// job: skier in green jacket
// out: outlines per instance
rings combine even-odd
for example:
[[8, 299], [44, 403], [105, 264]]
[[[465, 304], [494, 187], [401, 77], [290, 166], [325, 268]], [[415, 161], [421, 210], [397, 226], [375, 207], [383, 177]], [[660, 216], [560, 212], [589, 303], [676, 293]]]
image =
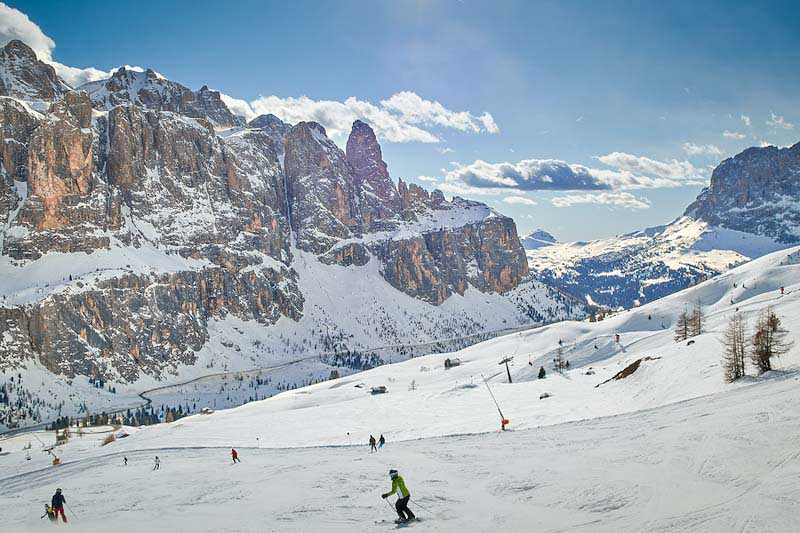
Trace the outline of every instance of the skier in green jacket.
[[415, 515], [408, 507], [408, 503], [410, 499], [410, 493], [407, 488], [403, 479], [395, 469], [391, 469], [388, 474], [392, 480], [392, 487], [390, 492], [382, 494], [382, 498], [386, 499], [397, 492], [398, 496], [395, 507], [401, 522], [405, 522], [415, 519]]

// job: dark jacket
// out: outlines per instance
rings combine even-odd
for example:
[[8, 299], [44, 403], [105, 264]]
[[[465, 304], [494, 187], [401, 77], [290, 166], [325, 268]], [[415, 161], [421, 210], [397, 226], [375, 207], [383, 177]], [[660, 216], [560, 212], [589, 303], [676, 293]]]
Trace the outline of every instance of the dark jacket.
[[64, 503], [66, 502], [65, 498], [63, 494], [57, 493], [53, 495], [51, 505], [54, 509], [60, 509], [64, 507]]

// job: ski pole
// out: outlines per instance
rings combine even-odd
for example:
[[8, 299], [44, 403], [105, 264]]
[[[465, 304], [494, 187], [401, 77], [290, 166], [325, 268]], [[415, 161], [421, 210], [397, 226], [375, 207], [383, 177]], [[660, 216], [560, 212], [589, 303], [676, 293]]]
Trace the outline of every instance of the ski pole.
[[431, 514], [435, 514], [431, 510], [421, 505], [414, 500], [409, 498], [409, 499], [413, 504]]
[[77, 519], [78, 518], [77, 515], [65, 501], [64, 503], [67, 508], [73, 516], [73, 517]]
[[389, 508], [393, 510], [393, 511], [395, 510], [391, 503], [385, 498], [382, 499], [391, 507]]

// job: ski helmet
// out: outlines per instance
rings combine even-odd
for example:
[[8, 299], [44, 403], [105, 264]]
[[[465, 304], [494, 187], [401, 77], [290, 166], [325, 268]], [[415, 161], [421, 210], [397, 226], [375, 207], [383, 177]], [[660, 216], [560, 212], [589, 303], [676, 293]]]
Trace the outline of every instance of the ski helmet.
[[60, 493], [63, 491], [59, 488], [57, 488], [56, 493]]
[[388, 471], [391, 478], [394, 478], [398, 476], [398, 472], [396, 469], [392, 469]]

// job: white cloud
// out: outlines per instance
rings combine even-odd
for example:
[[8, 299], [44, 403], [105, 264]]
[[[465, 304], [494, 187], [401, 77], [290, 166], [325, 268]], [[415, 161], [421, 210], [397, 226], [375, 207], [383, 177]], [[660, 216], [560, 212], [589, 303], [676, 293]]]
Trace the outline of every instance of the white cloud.
[[554, 198], [550, 202], [556, 207], [570, 207], [581, 204], [592, 204], [607, 205], [615, 207], [620, 207], [628, 209], [648, 209], [650, 206], [650, 201], [644, 197], [637, 197], [632, 194], [626, 192], [616, 193], [610, 193], [604, 192], [602, 193], [573, 194]]
[[[77, 87], [86, 83], [110, 77], [116, 69], [105, 71], [93, 67], [79, 68], [68, 66], [53, 60], [52, 55], [57, 44], [42, 31], [40, 27], [25, 14], [0, 2], [0, 46], [4, 46], [8, 42], [15, 39], [21, 40], [33, 49], [39, 59], [52, 65], [60, 77], [72, 87]], [[142, 70], [141, 67], [127, 67]]]
[[499, 133], [500, 130], [491, 114], [485, 111], [480, 117], [478, 117], [486, 131], [493, 134]]
[[674, 160], [663, 162], [642, 156], [638, 156], [622, 152], [613, 152], [597, 158], [603, 163], [614, 168], [645, 175], [678, 180], [687, 179], [703, 179], [701, 171], [689, 162]]
[[766, 120], [766, 125], [771, 127], [783, 129], [790, 130], [794, 128], [794, 124], [786, 121], [782, 115], [777, 115], [773, 112], [770, 113], [770, 119]]
[[437, 147], [436, 150], [442, 155], [455, 152], [456, 151], [452, 148], [448, 147]]
[[254, 119], [257, 115], [246, 100], [234, 98], [221, 92], [220, 94], [220, 98], [235, 115], [243, 116], [248, 121]]
[[557, 160], [541, 160], [529, 159], [516, 162], [491, 163], [481, 160], [477, 160], [467, 165], [456, 163], [454, 169], [447, 173], [444, 180], [449, 183], [459, 183], [471, 187], [494, 189], [537, 190], [564, 190], [605, 189], [610, 187], [591, 173], [590, 169], [581, 165], [573, 165]]
[[727, 138], [729, 138], [739, 140], [746, 138], [746, 135], [742, 133], [733, 131], [725, 130], [722, 135]]
[[747, 126], [750, 126], [751, 124], [751, 120], [750, 116], [749, 116], [742, 114], [740, 116], [741, 121]]
[[521, 205], [534, 206], [539, 204], [535, 200], [522, 196], [513, 195], [505, 197], [502, 201], [509, 204]]
[[[471, 194], [494, 195], [510, 191], [557, 190], [610, 190], [673, 187], [706, 183], [697, 177], [701, 172], [688, 163], [680, 164], [681, 168], [691, 167], [689, 179], [684, 178], [682, 174], [673, 168], [669, 172], [655, 164], [670, 165], [645, 158], [640, 158], [650, 162], [649, 166], [640, 164], [645, 170], [655, 170], [663, 174], [671, 174], [671, 177], [649, 176], [626, 169], [614, 170], [593, 168], [558, 160], [547, 160], [527, 159], [514, 163], [510, 162], [492, 163], [481, 160], [477, 160], [469, 164], [453, 163], [453, 168], [445, 173], [444, 182], [441, 186], [442, 190], [454, 194], [467, 195]], [[603, 156], [608, 161], [621, 166], [620, 158]]]
[[499, 131], [491, 115], [487, 113], [477, 116], [465, 111], [453, 111], [444, 107], [441, 103], [424, 99], [412, 92], [404, 91], [393, 95], [377, 104], [351, 97], [342, 102], [329, 100], [314, 100], [305, 96], [283, 98], [276, 96], [261, 97], [249, 103], [226, 96], [226, 102], [232, 102], [238, 114], [242, 114], [249, 119], [257, 115], [271, 113], [291, 124], [303, 121], [314, 121], [320, 123], [332, 137], [348, 135], [354, 120], [361, 119], [370, 124], [380, 139], [392, 142], [414, 142], [433, 143], [441, 141], [430, 129], [436, 127], [476, 133], [481, 132], [495, 133]]
[[425, 182], [433, 183], [438, 181], [438, 178], [429, 176], [421, 175], [416, 177], [416, 179], [420, 181]]
[[689, 155], [697, 155], [718, 156], [722, 156], [722, 151], [716, 146], [711, 144], [701, 145], [690, 142], [686, 142], [682, 144], [683, 150]]
[[39, 59], [49, 62], [52, 58], [52, 52], [55, 47], [55, 42], [43, 32], [38, 25], [31, 21], [27, 15], [16, 9], [10, 7], [3, 3], [0, 3], [0, 45], [4, 46], [8, 42], [15, 39], [21, 40], [33, 49]]

